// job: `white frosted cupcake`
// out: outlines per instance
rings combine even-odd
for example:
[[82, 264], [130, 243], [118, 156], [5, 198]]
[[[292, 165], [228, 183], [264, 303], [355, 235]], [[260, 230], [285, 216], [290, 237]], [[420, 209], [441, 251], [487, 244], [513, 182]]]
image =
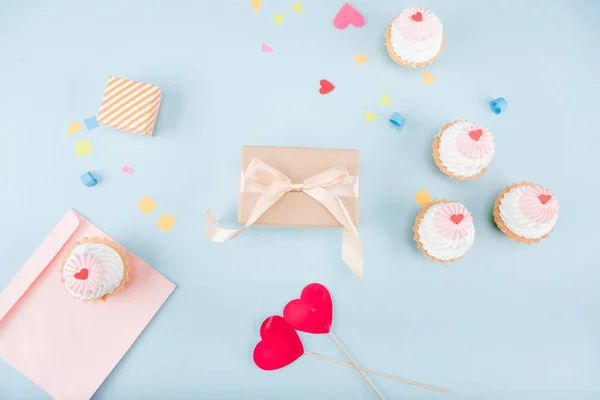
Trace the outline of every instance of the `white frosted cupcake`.
[[493, 212], [495, 222], [499, 229], [510, 238], [520, 242], [530, 244], [534, 242], [538, 242], [547, 237], [554, 228], [557, 221], [559, 208], [558, 202], [553, 193], [549, 190], [539, 185], [529, 182], [522, 182], [507, 187], [497, 198]]
[[413, 229], [414, 237], [418, 247], [425, 255], [433, 260], [444, 262], [451, 262], [464, 256], [472, 247], [475, 236], [475, 230], [472, 216], [464, 206], [458, 203], [444, 199], [440, 201], [436, 200], [424, 206], [419, 212]]
[[442, 172], [451, 177], [461, 180], [468, 180], [477, 178], [484, 173], [491, 162], [495, 153], [495, 146], [493, 136], [486, 127], [467, 121], [459, 121], [457, 120], [442, 127], [440, 131], [436, 136], [433, 145], [433, 157], [436, 164]]
[[124, 249], [116, 243], [109, 240], [96, 238], [86, 238], [76, 244], [69, 250], [64, 258], [60, 272], [62, 281], [67, 291], [74, 297], [86, 301], [106, 300], [110, 295], [123, 288], [129, 277], [130, 268]]
[[438, 17], [430, 10], [420, 7], [409, 7], [394, 18], [388, 26], [385, 37], [386, 39], [386, 46], [391, 57], [396, 63], [406, 67], [420, 67], [431, 63], [437, 59], [442, 49], [444, 41], [442, 24]]

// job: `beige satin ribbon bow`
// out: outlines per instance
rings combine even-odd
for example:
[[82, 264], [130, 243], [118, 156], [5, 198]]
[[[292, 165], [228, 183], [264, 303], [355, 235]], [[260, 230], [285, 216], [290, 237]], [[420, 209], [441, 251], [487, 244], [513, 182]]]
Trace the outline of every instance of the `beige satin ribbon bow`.
[[257, 221], [266, 211], [290, 191], [303, 192], [323, 205], [340, 223], [343, 227], [342, 259], [356, 276], [362, 279], [363, 275], [363, 247], [360, 238], [344, 205], [337, 195], [341, 193], [353, 193], [356, 197], [356, 177], [350, 177], [348, 171], [343, 167], [334, 167], [308, 178], [301, 182], [295, 182], [279, 171], [262, 160], [253, 159], [245, 172], [245, 180], [259, 188], [261, 194], [255, 205], [245, 226], [241, 229], [233, 230], [216, 227], [216, 219], [208, 210], [206, 214], [206, 234], [209, 239], [216, 242], [224, 242], [234, 238]]

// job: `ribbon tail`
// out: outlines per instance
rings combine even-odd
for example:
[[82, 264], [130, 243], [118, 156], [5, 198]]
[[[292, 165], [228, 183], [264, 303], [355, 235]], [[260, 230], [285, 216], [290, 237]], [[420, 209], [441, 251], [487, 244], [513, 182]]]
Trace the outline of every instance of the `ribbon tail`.
[[246, 224], [243, 228], [237, 229], [227, 229], [221, 228], [216, 225], [217, 221], [216, 219], [209, 210], [207, 210], [206, 217], [205, 233], [208, 239], [215, 242], [224, 242], [233, 239], [253, 224], [274, 204], [288, 191], [288, 183], [279, 183], [279, 182], [270, 186], [264, 190], [258, 199]]
[[364, 252], [362, 242], [342, 201], [332, 192], [323, 188], [317, 187], [304, 190], [304, 192], [327, 208], [330, 213], [340, 222], [343, 227], [342, 248], [342, 259], [348, 267], [361, 281], [363, 277], [364, 261]]
[[359, 236], [350, 230], [345, 228], [344, 229], [342, 235], [342, 259], [349, 268], [359, 279], [363, 280], [364, 260], [364, 251], [362, 242]]
[[221, 228], [217, 226], [217, 220], [208, 209], [206, 215], [206, 221], [205, 230], [207, 238], [212, 241], [217, 242], [224, 242], [233, 239], [247, 228], [247, 226], [240, 229], [234, 230]]

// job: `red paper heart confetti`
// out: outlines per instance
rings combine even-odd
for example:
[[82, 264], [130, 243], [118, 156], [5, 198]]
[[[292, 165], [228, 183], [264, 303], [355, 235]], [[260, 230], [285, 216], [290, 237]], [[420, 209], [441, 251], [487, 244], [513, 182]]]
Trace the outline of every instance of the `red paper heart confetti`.
[[417, 12], [411, 16], [411, 19], [416, 22], [421, 22], [422, 20], [422, 14], [421, 12]]
[[330, 93], [335, 87], [332, 83], [327, 80], [324, 79], [320, 81], [320, 86], [319, 93], [323, 95]]
[[458, 225], [458, 224], [463, 220], [464, 216], [463, 214], [454, 214], [456, 215], [452, 215], [451, 218], [450, 218], [452, 222]]
[[552, 197], [551, 195], [541, 194], [543, 195], [539, 195], [538, 198], [542, 204], [546, 204]]
[[261, 341], [256, 344], [253, 354], [253, 358], [256, 365], [263, 370], [274, 370], [282, 368], [292, 363], [304, 354], [304, 349], [301, 341], [297, 333], [288, 321], [279, 316], [271, 316], [262, 323], [260, 330]]
[[291, 301], [285, 306], [283, 314], [284, 316], [296, 330], [314, 334], [322, 334], [329, 333], [331, 329], [333, 314], [333, 308], [331, 295], [326, 287], [317, 283], [313, 283], [306, 286], [302, 291], [299, 299], [295, 299]]
[[80, 271], [74, 274], [74, 277], [79, 280], [87, 280], [89, 274], [89, 270], [85, 268], [82, 268]]
[[482, 135], [482, 131], [481, 129], [477, 129], [469, 132], [469, 135], [473, 140], [478, 141]]

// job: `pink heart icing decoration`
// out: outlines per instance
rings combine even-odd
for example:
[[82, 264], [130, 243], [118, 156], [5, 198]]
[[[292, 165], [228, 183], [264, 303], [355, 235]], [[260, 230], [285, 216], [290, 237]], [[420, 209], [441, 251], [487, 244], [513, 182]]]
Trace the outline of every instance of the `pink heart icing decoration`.
[[452, 215], [451, 218], [450, 218], [453, 223], [458, 225], [462, 220], [463, 220], [464, 216], [463, 214], [454, 214], [456, 215]]
[[411, 17], [413, 21], [420, 22], [422, 21], [422, 13], [420, 12], [418, 12], [411, 16]]
[[89, 274], [89, 270], [87, 268], [83, 268], [78, 272], [74, 274], [74, 277], [79, 280], [87, 280]]
[[122, 169], [122, 171], [126, 173], [131, 174], [133, 173], [133, 171], [132, 167], [128, 166], [124, 166]]
[[539, 195], [538, 198], [542, 204], [546, 204], [552, 197], [553, 196], [549, 195], [541, 194], [543, 195]]
[[337, 14], [333, 21], [334, 25], [337, 29], [343, 30], [347, 28], [351, 23], [354, 27], [359, 28], [365, 25], [365, 19], [363, 15], [346, 2]]
[[482, 134], [483, 133], [481, 129], [477, 129], [469, 132], [469, 136], [474, 140], [477, 141], [481, 138]]

